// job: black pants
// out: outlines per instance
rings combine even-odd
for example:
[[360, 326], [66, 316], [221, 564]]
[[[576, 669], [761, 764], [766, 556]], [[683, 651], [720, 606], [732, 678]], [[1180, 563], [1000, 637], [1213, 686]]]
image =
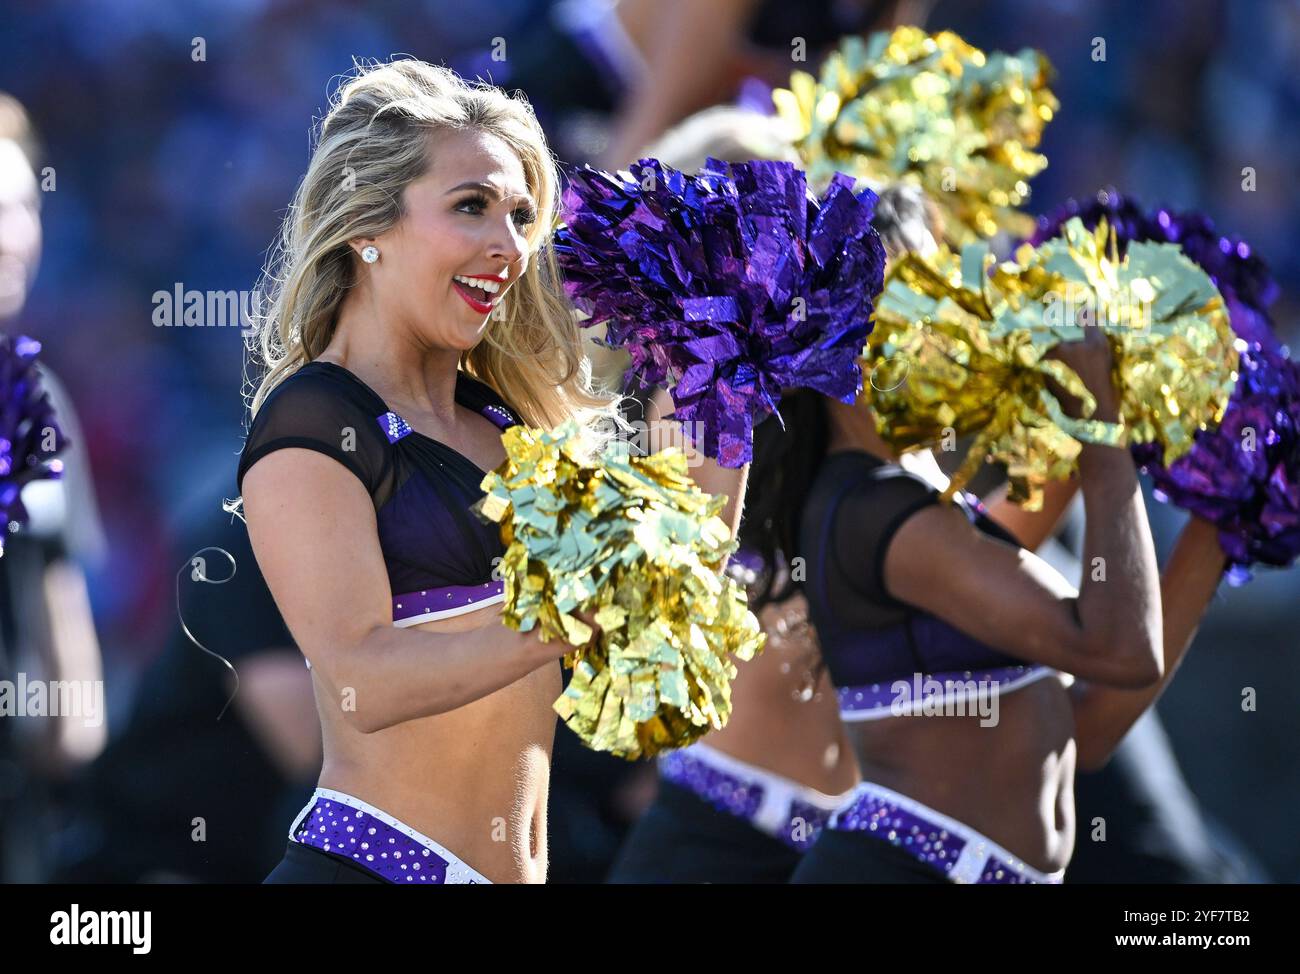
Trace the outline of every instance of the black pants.
[[629, 834], [616, 859], [607, 880], [612, 883], [786, 883], [802, 855], [742, 819], [716, 809], [685, 788], [660, 779], [657, 797]]
[[263, 884], [335, 884], [339, 883], [376, 884], [385, 884], [384, 880], [360, 866], [347, 860], [306, 845], [290, 841], [282, 860], [264, 880]]
[[890, 843], [860, 831], [844, 831], [823, 829], [813, 847], [803, 858], [789, 882], [798, 884], [945, 884], [949, 882], [944, 874]]

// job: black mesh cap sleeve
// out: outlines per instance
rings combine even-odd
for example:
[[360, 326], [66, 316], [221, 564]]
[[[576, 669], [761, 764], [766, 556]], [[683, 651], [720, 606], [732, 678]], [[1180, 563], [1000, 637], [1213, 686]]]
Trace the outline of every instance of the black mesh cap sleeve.
[[888, 593], [884, 580], [885, 558], [895, 534], [910, 516], [923, 509], [939, 502], [939, 492], [926, 480], [902, 468], [892, 465], [881, 465], [847, 488], [833, 515], [831, 550], [833, 574], [838, 576], [832, 589], [848, 589], [882, 607], [898, 607], [902, 605]]
[[287, 448], [302, 448], [319, 452], [336, 460], [360, 479], [376, 504], [390, 459], [390, 444], [378, 421], [384, 407], [346, 377], [308, 365], [290, 376], [273, 389], [252, 420], [237, 470], [237, 488], [242, 494], [242, 482], [246, 473], [261, 458], [274, 451]]

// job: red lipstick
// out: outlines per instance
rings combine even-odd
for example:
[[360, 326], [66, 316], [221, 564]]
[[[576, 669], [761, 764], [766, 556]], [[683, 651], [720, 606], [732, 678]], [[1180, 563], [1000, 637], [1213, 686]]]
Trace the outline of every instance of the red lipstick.
[[[453, 280], [453, 286], [457, 292], [476, 313], [485, 315], [490, 313], [495, 306], [493, 302], [485, 303], [472, 296], [468, 288], [464, 285], [457, 281]], [[468, 277], [472, 275], [461, 275]]]

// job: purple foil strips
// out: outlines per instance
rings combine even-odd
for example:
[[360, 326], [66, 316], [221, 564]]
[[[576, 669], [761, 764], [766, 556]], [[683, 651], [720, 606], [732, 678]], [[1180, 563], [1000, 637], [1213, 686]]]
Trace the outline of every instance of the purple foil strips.
[[0, 333], [0, 555], [11, 524], [18, 525], [27, 521], [27, 512], [21, 500], [21, 490], [25, 484], [38, 479], [57, 479], [62, 473], [62, 463], [54, 455], [66, 448], [68, 442], [57, 425], [47, 392], [42, 389], [37, 359], [41, 346], [39, 342], [26, 336], [11, 337]]
[[585, 166], [570, 170], [555, 247], [570, 297], [593, 325], [606, 323], [605, 345], [625, 349], [633, 359], [629, 371], [650, 384], [670, 386], [677, 418], [700, 450], [726, 467], [738, 467], [752, 460], [752, 426], [777, 411], [782, 389], [809, 388], [846, 403], [854, 401], [863, 383], [859, 363], [882, 282], [885, 252], [870, 222], [876, 196], [868, 191], [855, 195], [849, 177], [837, 177], [819, 200], [808, 192], [804, 173], [789, 163], [764, 161], [730, 164], [712, 159], [693, 177], [646, 158], [624, 172], [609, 174]]

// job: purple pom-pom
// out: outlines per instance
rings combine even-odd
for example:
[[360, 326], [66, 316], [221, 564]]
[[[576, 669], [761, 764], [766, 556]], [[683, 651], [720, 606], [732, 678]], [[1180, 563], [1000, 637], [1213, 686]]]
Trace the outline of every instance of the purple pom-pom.
[[1060, 235], [1064, 222], [1078, 216], [1089, 229], [1094, 229], [1103, 216], [1114, 229], [1121, 257], [1132, 240], [1178, 244], [1185, 255], [1205, 271], [1222, 294], [1235, 335], [1273, 351], [1281, 350], [1268, 310], [1280, 291], [1264, 260], [1240, 236], [1219, 234], [1208, 216], [1196, 211], [1179, 212], [1165, 207], [1146, 212], [1134, 198], [1109, 188], [1099, 191], [1091, 201], [1085, 202], [1070, 199], [1050, 215], [1038, 217], [1036, 232], [1029, 242], [1035, 246]]
[[0, 554], [2, 554], [6, 532], [27, 521], [27, 512], [21, 500], [21, 489], [27, 482], [60, 477], [63, 463], [53, 457], [67, 446], [68, 442], [57, 425], [47, 392], [42, 389], [37, 364], [40, 342], [25, 336], [11, 337], [0, 334]]
[[850, 404], [861, 389], [860, 357], [870, 330], [873, 304], [882, 287], [885, 250], [870, 223], [875, 194], [855, 195], [848, 177], [837, 178], [819, 201], [807, 192], [805, 174], [789, 163], [764, 161], [730, 164], [711, 159], [692, 177], [647, 158], [632, 166], [630, 173], [609, 174], [585, 166], [571, 170], [555, 247], [569, 296], [594, 324], [607, 323], [606, 345], [625, 349], [633, 359], [629, 371], [648, 384], [670, 385], [677, 417], [706, 454], [726, 467], [738, 467], [752, 460], [752, 426], [777, 410], [782, 388], [809, 388]]
[[1238, 381], [1219, 427], [1198, 432], [1193, 449], [1166, 468], [1161, 463], [1161, 448], [1147, 444], [1134, 450], [1139, 463], [1152, 475], [1155, 495], [1215, 524], [1229, 563], [1229, 582], [1238, 585], [1250, 579], [1250, 566], [1256, 562], [1285, 568], [1300, 555], [1300, 366], [1280, 353], [1251, 345], [1241, 353]]

